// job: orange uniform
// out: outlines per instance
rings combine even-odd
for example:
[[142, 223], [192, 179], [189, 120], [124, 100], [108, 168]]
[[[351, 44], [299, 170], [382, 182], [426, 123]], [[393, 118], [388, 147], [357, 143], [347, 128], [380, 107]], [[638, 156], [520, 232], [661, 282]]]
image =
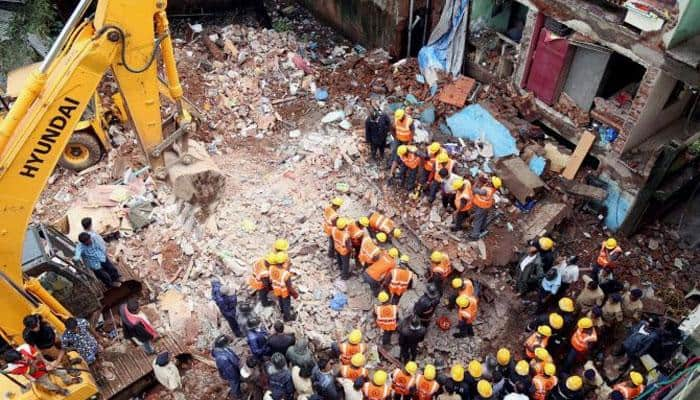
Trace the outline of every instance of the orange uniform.
[[398, 142], [405, 144], [412, 142], [413, 138], [413, 133], [411, 129], [413, 122], [412, 117], [406, 116], [400, 120], [395, 119], [395, 136]]
[[417, 400], [429, 400], [433, 399], [434, 394], [439, 390], [439, 384], [434, 380], [429, 380], [425, 378], [421, 373], [416, 379], [416, 396], [415, 394]]
[[332, 229], [332, 236], [334, 243], [334, 249], [342, 256], [350, 255], [351, 247], [348, 247], [348, 243], [350, 240], [350, 235], [347, 229], [340, 229], [336, 227]]
[[264, 289], [265, 287], [264, 279], [269, 279], [269, 275], [270, 277], [268, 266], [264, 259], [260, 259], [254, 263], [252, 273], [249, 278], [248, 281], [249, 286], [255, 291]]
[[374, 258], [379, 256], [381, 252], [381, 248], [376, 245], [372, 238], [367, 234], [361, 241], [360, 250], [358, 258], [361, 264], [366, 267], [374, 262]]
[[535, 400], [546, 400], [549, 393], [556, 385], [558, 381], [556, 376], [537, 375], [532, 379], [533, 389], [533, 393], [532, 398]]
[[388, 398], [391, 393], [390, 385], [386, 384], [378, 386], [371, 382], [367, 382], [362, 386], [362, 391], [366, 399], [371, 400], [384, 400]]
[[593, 345], [597, 342], [597, 335], [595, 329], [592, 328], [590, 333], [586, 333], [584, 329], [577, 328], [573, 334], [571, 338], [571, 345], [577, 352], [582, 353], [586, 353], [590, 348]]
[[388, 286], [389, 291], [392, 295], [401, 296], [407, 291], [413, 276], [412, 272], [405, 268], [394, 268], [391, 272], [391, 280]]
[[339, 345], [340, 360], [343, 365], [350, 365], [352, 356], [358, 353], [364, 354], [367, 350], [367, 345], [363, 343], [356, 344], [352, 344], [347, 342], [344, 342]]
[[281, 267], [273, 264], [270, 268], [270, 278], [274, 295], [279, 298], [284, 298], [289, 297], [290, 293], [288, 287], [288, 282], [291, 277], [291, 273]]
[[375, 307], [376, 322], [379, 328], [383, 331], [396, 331], [398, 323], [398, 306], [386, 304], [387, 305], [383, 305]]
[[470, 297], [474, 297], [474, 285], [471, 279], [465, 278], [463, 280], [462, 286], [463, 287], [459, 289], [457, 296], [466, 295], [464, 296]]
[[453, 171], [454, 165], [454, 160], [450, 159], [447, 163], [441, 164], [438, 163], [436, 159], [434, 167], [435, 170], [434, 175], [434, 180], [437, 182], [442, 182], [443, 178], [440, 176], [439, 171], [444, 168], [445, 169], [450, 173]]
[[[471, 209], [473, 205], [473, 196], [471, 183], [465, 179], [463, 188], [458, 192], [456, 194], [454, 205], [458, 212], [465, 212]], [[462, 206], [462, 202], [463, 198], [466, 202], [464, 206]]]
[[378, 282], [382, 282], [389, 273], [396, 267], [397, 263], [395, 259], [389, 255], [387, 251], [383, 251], [380, 256], [378, 260], [368, 267], [365, 271], [372, 279]]
[[416, 378], [415, 376], [408, 373], [401, 369], [396, 369], [392, 374], [392, 388], [395, 394], [402, 395], [406, 396], [410, 394], [412, 388], [415, 386]]
[[363, 367], [358, 368], [350, 365], [342, 365], [339, 371], [340, 376], [344, 378], [349, 379], [353, 381], [360, 377], [368, 377], [368, 370]]
[[480, 194], [474, 194], [472, 202], [476, 206], [483, 209], [490, 209], [494, 204], [494, 194], [496, 193], [496, 189], [491, 186], [481, 188], [488, 193], [482, 195]]
[[371, 214], [369, 220], [370, 224], [369, 225], [370, 229], [375, 232], [383, 232], [388, 235], [392, 233], [395, 227], [394, 221], [387, 217], [377, 212]]
[[525, 347], [525, 353], [529, 359], [535, 358], [535, 354], [534, 352], [536, 348], [541, 347], [546, 348], [550, 337], [542, 335], [535, 331], [526, 341], [524, 345]]
[[469, 324], [473, 324], [475, 320], [478, 313], [478, 300], [474, 297], [469, 297], [469, 306], [462, 308], [460, 308], [458, 313], [459, 319]]
[[412, 170], [415, 169], [419, 166], [420, 162], [421, 159], [415, 153], [411, 152], [407, 152], [407, 153], [399, 157], [404, 165], [408, 168]]
[[641, 385], [635, 386], [631, 382], [628, 381], [619, 383], [612, 388], [613, 391], [619, 391], [623, 396], [625, 400], [630, 400], [634, 399], [642, 393], [645, 389], [645, 385]]
[[332, 230], [335, 227], [336, 221], [339, 217], [335, 207], [332, 205], [328, 205], [324, 210], [323, 215], [324, 219], [323, 226], [324, 232], [327, 236], [331, 236]]
[[436, 263], [434, 262], [431, 263], [431, 270], [433, 274], [439, 276], [443, 279], [446, 279], [452, 272], [451, 263], [448, 256], [444, 253], [442, 260]]
[[351, 240], [353, 248], [357, 249], [360, 247], [362, 240], [365, 235], [365, 230], [360, 226], [356, 222], [347, 226], [347, 230]]
[[611, 259], [611, 255], [614, 253], [618, 254], [623, 252], [619, 246], [612, 250], [607, 249], [604, 242], [603, 242], [598, 256], [596, 261], [599, 266], [603, 268], [612, 268], [615, 266], [615, 262]]

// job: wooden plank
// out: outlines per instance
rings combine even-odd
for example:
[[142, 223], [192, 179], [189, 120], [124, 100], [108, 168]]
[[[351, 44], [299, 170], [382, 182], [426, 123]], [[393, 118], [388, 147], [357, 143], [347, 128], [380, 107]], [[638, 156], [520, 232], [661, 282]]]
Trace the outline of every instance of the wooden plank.
[[581, 137], [576, 148], [569, 161], [562, 175], [565, 179], [572, 180], [575, 176], [583, 161], [597, 137], [592, 133], [586, 130]]

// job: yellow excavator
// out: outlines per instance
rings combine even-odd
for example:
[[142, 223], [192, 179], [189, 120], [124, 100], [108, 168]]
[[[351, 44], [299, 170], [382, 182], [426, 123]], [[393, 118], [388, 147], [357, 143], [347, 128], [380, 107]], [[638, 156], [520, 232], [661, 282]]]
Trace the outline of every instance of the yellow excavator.
[[[112, 72], [142, 150], [156, 177], [169, 179], [176, 195], [187, 201], [205, 203], [214, 200], [224, 184], [224, 177], [200, 147], [189, 141], [188, 135], [197, 128], [183, 103], [183, 91], [177, 71], [164, 0], [97, 0], [92, 14], [88, 16], [93, 0], [81, 0], [41, 64], [30, 76], [14, 104], [0, 123], [0, 306], [3, 311], [0, 317], [0, 337], [7, 346], [15, 347], [23, 343], [23, 317], [32, 314], [38, 314], [61, 334], [65, 329], [63, 321], [73, 314], [43, 286], [37, 277], [27, 273], [27, 238], [30, 232], [38, 232], [28, 227], [35, 204], [93, 97], [102, 78], [108, 70]], [[0, 376], [0, 396], [13, 399], [95, 399], [100, 397], [100, 390], [86, 365], [78, 368], [83, 383], [66, 386], [68, 396], [53, 395], [10, 375]], [[160, 67], [164, 72], [169, 94], [175, 103], [176, 114], [165, 117], [161, 116], [158, 73]], [[164, 132], [163, 125], [171, 127], [170, 132]], [[48, 240], [45, 234], [36, 243]]]

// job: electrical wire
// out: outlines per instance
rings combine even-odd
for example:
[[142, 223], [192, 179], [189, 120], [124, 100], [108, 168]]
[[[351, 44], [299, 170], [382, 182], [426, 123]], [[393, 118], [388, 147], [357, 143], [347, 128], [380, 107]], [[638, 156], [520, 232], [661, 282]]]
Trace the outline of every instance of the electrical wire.
[[166, 33], [155, 39], [154, 47], [148, 60], [142, 68], [134, 68], [128, 65], [126, 58], [126, 36], [123, 30], [117, 26], [113, 25], [106, 25], [96, 34], [101, 35], [109, 31], [113, 31], [117, 32], [122, 43], [121, 50], [121, 61], [126, 70], [135, 74], [141, 73], [147, 70], [153, 64], [160, 49], [160, 44], [169, 34]]
[[643, 400], [653, 395], [652, 399], [656, 397], [656, 395], [664, 393], [679, 380], [685, 375], [689, 373], [694, 373], [700, 366], [700, 357], [695, 357], [687, 362], [684, 369], [675, 374], [670, 378], [662, 382], [658, 382], [653, 386], [648, 388], [635, 399], [638, 400]]

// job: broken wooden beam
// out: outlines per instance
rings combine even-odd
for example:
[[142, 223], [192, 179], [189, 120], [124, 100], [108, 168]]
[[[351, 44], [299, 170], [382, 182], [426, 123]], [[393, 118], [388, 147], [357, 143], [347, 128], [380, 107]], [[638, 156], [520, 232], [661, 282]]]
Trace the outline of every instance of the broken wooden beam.
[[572, 180], [575, 176], [580, 167], [593, 144], [596, 138], [594, 134], [586, 130], [582, 135], [562, 175], [565, 179]]

